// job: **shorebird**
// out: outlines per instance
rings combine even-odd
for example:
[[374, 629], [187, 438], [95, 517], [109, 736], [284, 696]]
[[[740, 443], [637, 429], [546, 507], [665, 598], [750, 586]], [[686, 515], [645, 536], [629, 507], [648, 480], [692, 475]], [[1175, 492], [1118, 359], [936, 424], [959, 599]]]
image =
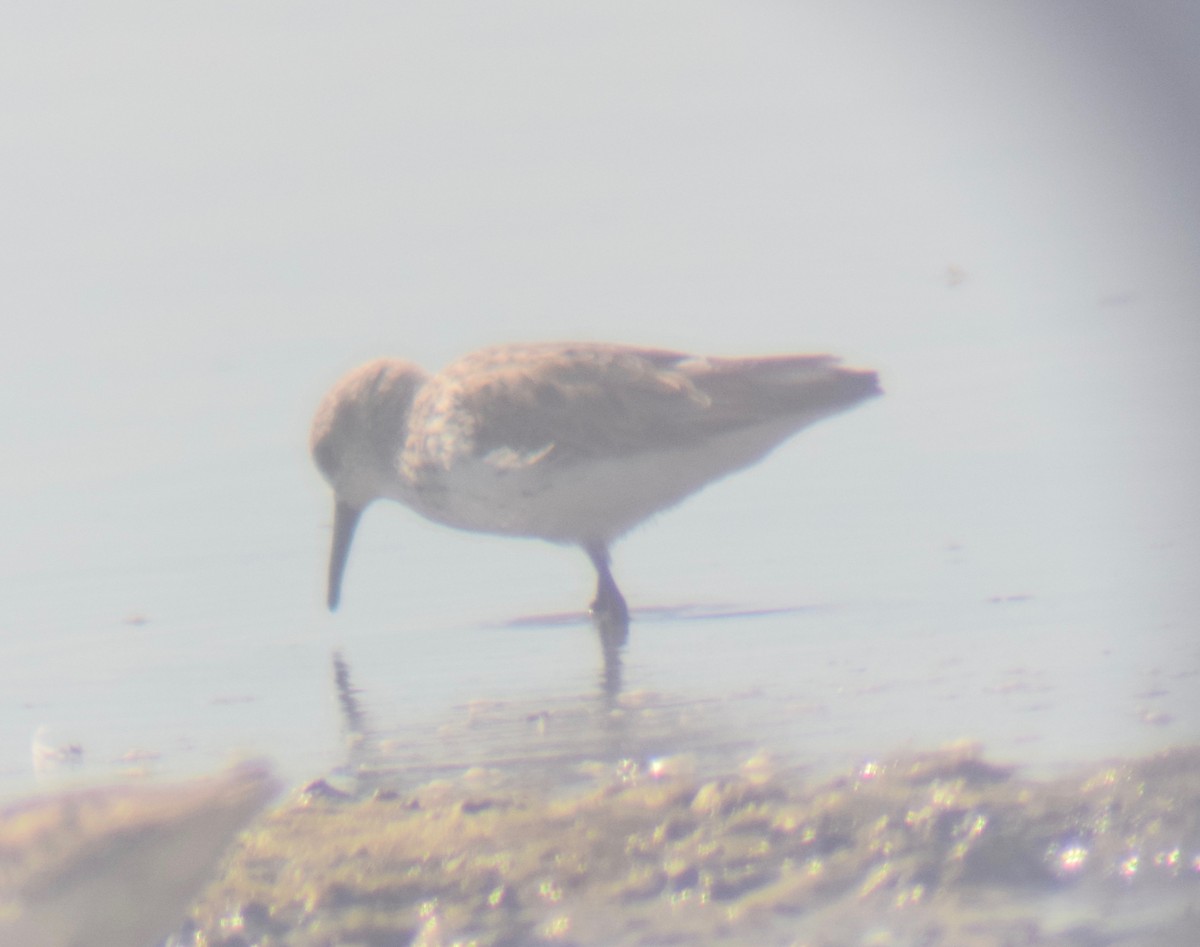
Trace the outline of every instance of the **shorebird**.
[[335, 492], [335, 510], [327, 596], [329, 609], [336, 609], [353, 533], [362, 511], [375, 499], [386, 498], [405, 504], [430, 520], [467, 530], [537, 538], [583, 547], [597, 572], [597, 586], [592, 615], [615, 626], [628, 626], [628, 608], [610, 570], [609, 545], [636, 525], [731, 472], [753, 464], [797, 431], [880, 393], [875, 372], [843, 368], [829, 355], [795, 355], [755, 358], [706, 358], [668, 351], [589, 343], [549, 343], [492, 347], [468, 354], [433, 376], [403, 359], [379, 358], [350, 371], [324, 397], [311, 428], [311, 449], [316, 464]]

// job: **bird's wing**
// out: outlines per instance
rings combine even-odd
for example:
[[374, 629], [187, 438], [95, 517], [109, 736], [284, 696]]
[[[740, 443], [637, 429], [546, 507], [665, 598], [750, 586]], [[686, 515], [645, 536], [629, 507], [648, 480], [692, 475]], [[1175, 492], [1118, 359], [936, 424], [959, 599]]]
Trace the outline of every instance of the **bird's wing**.
[[522, 458], [534, 460], [552, 451], [557, 461], [626, 454], [652, 448], [682, 437], [702, 419], [709, 405], [707, 398], [689, 379], [673, 368], [688, 356], [665, 352], [616, 347], [553, 345], [488, 349], [465, 357], [434, 378], [431, 395], [438, 400], [440, 417], [453, 417], [452, 428], [471, 442], [473, 454], [519, 463]]
[[[493, 348], [469, 355], [447, 368], [427, 385], [413, 411], [452, 420], [440, 426], [471, 446], [474, 455], [510, 465], [533, 463], [552, 454], [556, 462], [570, 462], [694, 444], [718, 432], [759, 423], [821, 406], [820, 414], [832, 413], [824, 389], [846, 387], [840, 376], [864, 376], [870, 373], [849, 373], [835, 367], [836, 360], [823, 355], [757, 359], [700, 359], [672, 352], [615, 346], [553, 345]], [[863, 389], [863, 381], [849, 387]]]

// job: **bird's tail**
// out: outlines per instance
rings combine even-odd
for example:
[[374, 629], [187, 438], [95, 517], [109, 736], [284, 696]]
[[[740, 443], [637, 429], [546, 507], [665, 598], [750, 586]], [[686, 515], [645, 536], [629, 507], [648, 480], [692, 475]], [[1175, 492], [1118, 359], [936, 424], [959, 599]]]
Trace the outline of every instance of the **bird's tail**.
[[714, 409], [736, 415], [805, 414], [821, 417], [848, 409], [859, 402], [882, 393], [875, 371], [843, 368], [836, 357], [824, 355], [802, 355], [739, 359], [707, 359], [682, 367], [694, 384], [711, 399]]

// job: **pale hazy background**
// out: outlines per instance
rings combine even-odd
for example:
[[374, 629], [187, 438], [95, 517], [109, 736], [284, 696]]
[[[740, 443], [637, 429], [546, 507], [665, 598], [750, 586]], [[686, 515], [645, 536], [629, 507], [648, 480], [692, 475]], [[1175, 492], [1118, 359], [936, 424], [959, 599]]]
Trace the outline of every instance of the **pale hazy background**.
[[470, 698], [547, 699], [593, 692], [599, 653], [586, 625], [502, 627], [513, 618], [580, 609], [590, 595], [590, 568], [578, 552], [434, 528], [398, 507], [373, 508], [361, 528], [337, 617], [322, 608], [330, 497], [306, 455], [307, 422], [323, 390], [357, 361], [392, 353], [433, 368], [483, 343], [553, 339], [609, 340], [726, 355], [828, 350], [880, 371], [887, 397], [808, 432], [771, 458], [630, 536], [616, 551], [616, 573], [634, 608], [803, 608], [776, 618], [634, 621], [626, 686], [687, 700], [743, 695], [747, 729], [794, 718], [788, 750], [850, 756], [968, 736], [1007, 758], [1044, 763], [1129, 753], [1200, 737], [1200, 503], [1197, 499], [1200, 280], [1200, 9], [1193, 2], [606, 3], [14, 3], [0, 33], [0, 308], [5, 332], [0, 350], [0, 789], [25, 787], [34, 730], [83, 746], [88, 775], [112, 776], [127, 753], [164, 772], [214, 767], [232, 750], [274, 755], [294, 777], [317, 773], [340, 754], [328, 656], [340, 646], [384, 726], [443, 719]]

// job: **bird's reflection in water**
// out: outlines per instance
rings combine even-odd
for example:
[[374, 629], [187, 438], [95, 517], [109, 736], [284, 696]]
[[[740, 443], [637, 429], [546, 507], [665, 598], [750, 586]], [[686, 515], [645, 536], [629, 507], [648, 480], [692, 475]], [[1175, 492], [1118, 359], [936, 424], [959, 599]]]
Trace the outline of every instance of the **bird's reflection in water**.
[[[588, 616], [598, 635], [603, 663], [600, 678], [600, 693], [602, 708], [611, 711], [618, 707], [623, 685], [623, 650], [629, 640], [631, 619], [629, 612], [592, 611]], [[813, 611], [815, 606], [749, 607], [734, 605], [689, 602], [675, 605], [641, 607], [633, 611], [633, 616], [645, 623], [688, 622], [754, 618]], [[580, 624], [585, 618], [578, 613], [550, 613], [552, 614], [522, 616], [503, 623], [501, 627], [556, 626], [571, 626]]]
[[[379, 727], [370, 696], [355, 686], [351, 662], [341, 650], [332, 653], [332, 675], [347, 747], [346, 763], [338, 770], [355, 781], [354, 795], [367, 795], [379, 789], [402, 789], [433, 779], [454, 778], [470, 770], [491, 770], [509, 781], [538, 783], [542, 788], [565, 788], [595, 776], [597, 770], [646, 765], [656, 758], [689, 754], [723, 756], [754, 751], [747, 734], [737, 735], [711, 699], [671, 700], [654, 693], [622, 693], [622, 659], [629, 623], [595, 623], [603, 659], [595, 692], [511, 700], [476, 699], [434, 715], [441, 722], [398, 720]], [[580, 624], [579, 614], [539, 617], [541, 624]], [[376, 708], [388, 704], [387, 695], [377, 695]]]
[[616, 707], [622, 684], [622, 650], [627, 642], [629, 634], [629, 619], [627, 615], [614, 616], [603, 613], [597, 613], [592, 617], [598, 633], [602, 652], [603, 666], [601, 678], [601, 693], [606, 711]]
[[358, 691], [352, 684], [350, 677], [350, 668], [341, 652], [335, 651], [332, 657], [334, 682], [344, 725], [348, 736], [361, 735], [365, 733], [365, 717], [358, 699]]
[[[503, 771], [506, 778], [532, 777], [543, 785], [569, 785], [579, 779], [580, 771], [648, 764], [651, 760], [686, 755], [722, 766], [740, 753], [752, 754], [762, 743], [763, 733], [750, 723], [739, 727], [739, 716], [727, 700], [665, 696], [648, 692], [625, 693], [622, 660], [630, 636], [631, 616], [566, 612], [522, 616], [497, 624], [496, 628], [547, 627], [584, 631], [589, 624], [600, 644], [601, 662], [596, 691], [571, 695], [537, 696], [519, 700], [476, 700], [432, 714], [441, 723], [400, 719], [382, 726], [371, 725], [370, 698], [353, 685], [350, 662], [342, 651], [332, 653], [332, 673], [348, 749], [344, 772], [358, 781], [357, 792], [413, 785], [425, 779], [447, 777], [484, 766]], [[688, 602], [679, 604], [641, 607], [632, 612], [632, 623], [656, 624], [749, 618], [811, 611], [811, 606], [749, 608], [738, 605]], [[388, 694], [378, 694], [376, 707], [388, 705]]]

